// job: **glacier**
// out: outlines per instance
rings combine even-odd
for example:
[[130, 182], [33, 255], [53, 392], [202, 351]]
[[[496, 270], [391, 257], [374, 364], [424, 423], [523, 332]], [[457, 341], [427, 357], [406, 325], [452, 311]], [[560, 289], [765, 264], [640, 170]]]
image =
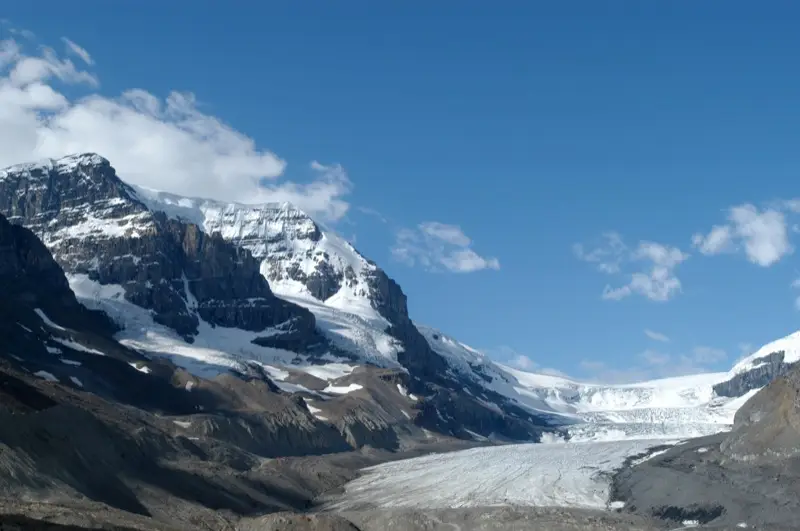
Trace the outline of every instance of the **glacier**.
[[521, 506], [555, 506], [606, 509], [614, 500], [609, 500], [610, 474], [622, 465], [627, 457], [645, 453], [652, 447], [675, 444], [677, 440], [629, 440], [623, 441], [587, 442], [559, 444], [525, 444], [471, 449], [392, 462], [365, 469], [361, 477], [346, 484], [343, 495], [325, 508], [333, 510], [353, 510], [400, 507], [426, 509], [512, 505]]

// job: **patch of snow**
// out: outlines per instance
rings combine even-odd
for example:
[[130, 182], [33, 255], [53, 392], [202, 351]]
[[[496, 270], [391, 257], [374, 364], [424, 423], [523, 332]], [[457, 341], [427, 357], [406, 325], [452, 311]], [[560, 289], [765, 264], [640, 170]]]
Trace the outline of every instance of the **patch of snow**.
[[129, 362], [129, 365], [138, 371], [146, 374], [150, 374], [151, 373], [151, 369], [145, 365], [139, 366], [134, 362]]
[[315, 417], [320, 420], [327, 421], [328, 418], [319, 414], [324, 412], [320, 409], [313, 406], [310, 400], [303, 398], [304, 401], [310, 413]]
[[188, 421], [173, 420], [173, 423], [185, 429], [189, 428], [192, 424], [192, 422]]
[[411, 507], [421, 509], [514, 505], [575, 507], [606, 509], [610, 492], [609, 473], [620, 467], [628, 456], [641, 453], [659, 441], [628, 441], [610, 442], [508, 445], [451, 452], [392, 462], [365, 469], [360, 477], [346, 484], [344, 497], [330, 507], [337, 510], [370, 507]]
[[[652, 459], [669, 451], [669, 448], [664, 449], [649, 453], [645, 456], [631, 461], [631, 466], [636, 466]], [[677, 441], [666, 441], [666, 443], [674, 445]]]
[[292, 367], [300, 371], [304, 372], [322, 380], [327, 381], [334, 380], [352, 373], [356, 366], [342, 363], [326, 363], [328, 364], [300, 366]]
[[18, 322], [19, 323], [16, 323], [19, 327], [26, 331], [30, 333], [33, 333], [33, 331], [24, 325]]
[[80, 362], [64, 358], [60, 358], [60, 361], [65, 364], [73, 366], [80, 366], [83, 364]]
[[289, 377], [290, 373], [277, 367], [265, 364], [259, 364], [259, 366], [263, 368], [273, 380], [282, 381]]
[[624, 508], [625, 506], [625, 502], [621, 501], [613, 501], [609, 503], [609, 509], [615, 510], [619, 510]]
[[51, 328], [62, 331], [66, 331], [67, 330], [54, 322], [41, 310], [41, 309], [37, 308], [33, 310], [40, 318], [45, 324]]
[[36, 372], [35, 371], [34, 375], [51, 382], [58, 382], [59, 380], [52, 374], [46, 371], [41, 370]]
[[363, 386], [359, 384], [352, 383], [347, 386], [336, 386], [330, 385], [323, 389], [323, 393], [336, 394], [347, 394], [351, 392], [359, 390], [363, 388]]
[[95, 355], [106, 356], [103, 352], [82, 345], [74, 341], [68, 339], [60, 338], [52, 338], [52, 340], [64, 346], [73, 350], [87, 353]]
[[45, 345], [45, 348], [49, 354], [59, 355], [62, 353], [61, 349], [47, 345]]
[[187, 381], [185, 385], [185, 390], [188, 392], [190, 392], [193, 388], [195, 384], [195, 382], [190, 380], [191, 381]]
[[567, 440], [562, 436], [556, 433], [546, 432], [542, 434], [540, 440], [540, 444], [566, 444]]
[[697, 450], [697, 453], [704, 454], [702, 453], [706, 453], [710, 450], [708, 448], [702, 447]]
[[70, 375], [70, 380], [76, 385], [79, 387], [83, 388], [84, 387], [82, 383], [77, 377], [71, 376]]
[[683, 526], [688, 527], [696, 527], [700, 525], [700, 522], [697, 520], [684, 520], [682, 523]]
[[397, 388], [401, 395], [413, 401], [417, 401], [418, 399], [415, 395], [408, 393], [407, 389], [405, 387], [398, 383]]
[[737, 524], [737, 527], [742, 528], [747, 528], [748, 526], [745, 522], [741, 522]]

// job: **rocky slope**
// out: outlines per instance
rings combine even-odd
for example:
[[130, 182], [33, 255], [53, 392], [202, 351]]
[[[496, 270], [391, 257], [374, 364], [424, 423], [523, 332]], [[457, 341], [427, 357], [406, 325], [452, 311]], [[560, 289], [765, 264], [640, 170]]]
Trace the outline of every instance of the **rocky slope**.
[[755, 463], [782, 461], [800, 456], [800, 367], [796, 367], [772, 382], [753, 396], [737, 411], [733, 429], [721, 444], [721, 451], [731, 459]]
[[625, 511], [678, 523], [692, 522], [718, 528], [797, 529], [797, 512], [800, 508], [800, 377], [800, 368], [794, 368], [753, 395], [737, 412], [733, 429], [729, 432], [687, 441], [662, 454], [622, 470], [615, 478], [613, 499], [625, 504]]

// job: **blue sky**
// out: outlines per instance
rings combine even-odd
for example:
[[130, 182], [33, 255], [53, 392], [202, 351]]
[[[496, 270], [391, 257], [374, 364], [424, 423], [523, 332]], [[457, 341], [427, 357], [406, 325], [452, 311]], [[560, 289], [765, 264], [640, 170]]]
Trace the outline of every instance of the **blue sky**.
[[[29, 62], [27, 84], [46, 80], [66, 102], [47, 92], [36, 93], [39, 117], [56, 115], [35, 147], [22, 131], [33, 123], [29, 107], [19, 110], [19, 98], [0, 103], [6, 136], [0, 133], [0, 161], [91, 146], [145, 184], [234, 199], [273, 196], [293, 199], [348, 237], [405, 288], [413, 317], [503, 359], [559, 370], [575, 376], [620, 380], [728, 368], [743, 352], [798, 329], [796, 243], [800, 127], [799, 6], [790, 2], [431, 2], [242, 2], [235, 10], [211, 1], [114, 3], [86, 0], [80, 10], [55, 1], [6, 5], [4, 31], [20, 46], [14, 58], [42, 55], [41, 44], [54, 48], [48, 67]], [[130, 141], [150, 135], [165, 140], [130, 153]], [[215, 135], [199, 143], [195, 139], [209, 130]]]

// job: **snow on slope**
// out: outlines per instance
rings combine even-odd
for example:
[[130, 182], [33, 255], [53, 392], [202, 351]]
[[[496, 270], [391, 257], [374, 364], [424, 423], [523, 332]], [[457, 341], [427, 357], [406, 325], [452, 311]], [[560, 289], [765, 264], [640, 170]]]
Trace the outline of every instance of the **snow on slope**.
[[605, 509], [609, 501], [609, 472], [620, 467], [628, 456], [642, 453], [652, 446], [677, 442], [673, 441], [640, 440], [559, 444], [526, 444], [472, 449], [392, 462], [365, 469], [361, 477], [345, 485], [345, 495], [330, 507], [339, 510], [355, 510], [372, 507], [409, 507], [427, 509], [508, 505], [577, 507]]
[[146, 354], [166, 357], [179, 366], [198, 376], [211, 378], [226, 370], [245, 372], [248, 362], [256, 362], [280, 382], [281, 366], [303, 371], [325, 380], [332, 380], [349, 371], [340, 359], [330, 358], [330, 365], [305, 363], [300, 355], [289, 351], [256, 345], [251, 342], [256, 337], [267, 335], [270, 331], [252, 332], [218, 326], [212, 327], [200, 318], [199, 333], [192, 344], [188, 343], [173, 330], [155, 322], [150, 312], [127, 301], [124, 297], [124, 288], [116, 285], [102, 285], [81, 274], [67, 275], [71, 288], [80, 302], [89, 308], [103, 310], [117, 323], [124, 328], [114, 336], [119, 342]]
[[505, 396], [531, 411], [557, 413], [575, 424], [568, 431], [574, 439], [591, 440], [619, 439], [635, 437], [655, 438], [704, 435], [724, 430], [732, 423], [735, 410], [725, 406], [727, 401], [716, 397], [713, 391], [713, 385], [725, 379], [727, 373], [712, 373], [664, 379], [625, 385], [608, 385], [579, 382], [562, 377], [526, 372], [494, 362], [482, 353], [430, 327], [416, 325], [433, 349], [447, 360], [453, 371]]
[[401, 344], [385, 332], [390, 323], [372, 306], [367, 277], [378, 268], [359, 254], [347, 241], [330, 231], [324, 231], [306, 214], [289, 203], [274, 203], [248, 205], [185, 197], [136, 186], [137, 195], [150, 209], [164, 211], [167, 215], [197, 224], [207, 233], [218, 233], [224, 238], [250, 251], [254, 257], [261, 259], [261, 272], [267, 279], [273, 292], [278, 296], [309, 309], [316, 317], [319, 329], [338, 347], [355, 354], [376, 365], [397, 366], [397, 354], [401, 348]]
[[761, 359], [766, 357], [775, 352], [784, 352], [784, 363], [795, 363], [800, 361], [800, 331], [799, 331], [765, 345], [752, 354], [739, 361], [731, 370], [728, 374], [729, 377], [739, 374], [758, 367], [764, 363]]

